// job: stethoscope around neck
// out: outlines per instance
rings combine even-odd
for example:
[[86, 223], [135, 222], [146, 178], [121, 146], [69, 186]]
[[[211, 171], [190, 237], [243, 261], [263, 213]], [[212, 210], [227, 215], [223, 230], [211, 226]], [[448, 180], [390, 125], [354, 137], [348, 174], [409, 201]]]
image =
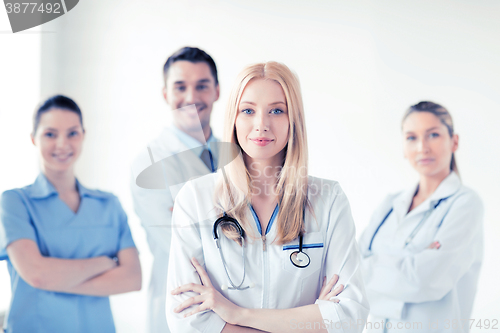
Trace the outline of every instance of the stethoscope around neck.
[[[213, 231], [213, 236], [217, 246], [222, 262], [223, 266], [229, 282], [230, 286], [222, 285], [220, 289], [224, 290], [228, 289], [233, 290], [244, 290], [248, 289], [253, 286], [248, 286], [242, 287], [246, 274], [245, 270], [246, 270], [244, 250], [245, 243], [244, 236], [244, 231], [240, 224], [239, 224], [237, 220], [229, 216], [224, 211], [224, 214], [214, 222]], [[241, 240], [241, 255], [243, 259], [243, 276], [240, 283], [236, 285], [232, 280], [227, 269], [227, 265], [222, 251], [217, 230], [218, 226], [222, 223], [223, 224], [230, 224], [235, 227], [238, 233]]]
[[[411, 233], [405, 240], [404, 249], [411, 242], [422, 227], [430, 215], [441, 203], [443, 201], [449, 198], [450, 197], [444, 197], [446, 198], [442, 198], [428, 210], [426, 212], [421, 220]], [[369, 245], [368, 250], [371, 251], [372, 245], [375, 237], [382, 226], [386, 221], [389, 216], [393, 211], [393, 207], [391, 207], [390, 211], [387, 213], [375, 231], [372, 237]]]
[[[244, 230], [236, 219], [229, 216], [224, 211], [224, 214], [214, 222], [213, 231], [213, 236], [217, 246], [222, 262], [225, 272], [229, 282], [230, 286], [224, 285], [220, 286], [222, 290], [245, 290], [253, 287], [253, 284], [243, 287], [243, 283], [245, 279], [246, 273], [245, 256], [244, 249], [245, 245], [244, 238]], [[220, 224], [230, 224], [237, 230], [241, 243], [241, 254], [243, 261], [243, 275], [240, 284], [235, 284], [232, 280], [227, 269], [227, 266], [219, 240], [219, 237], [217, 229]], [[291, 253], [290, 258], [291, 261], [294, 266], [300, 268], [306, 268], [310, 263], [310, 258], [307, 254], [303, 252], [303, 235], [300, 233], [299, 240], [299, 250]]]

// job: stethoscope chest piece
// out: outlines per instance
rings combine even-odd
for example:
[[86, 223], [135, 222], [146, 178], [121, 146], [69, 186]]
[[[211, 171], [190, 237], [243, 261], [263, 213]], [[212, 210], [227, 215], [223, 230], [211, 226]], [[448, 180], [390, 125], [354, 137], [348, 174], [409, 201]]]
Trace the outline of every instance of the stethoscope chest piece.
[[295, 251], [290, 255], [290, 259], [293, 265], [300, 268], [304, 268], [307, 267], [310, 263], [310, 257], [305, 253], [301, 251]]
[[290, 256], [290, 259], [293, 265], [299, 268], [303, 268], [307, 267], [310, 263], [310, 258], [307, 254], [302, 251], [303, 247], [303, 237], [301, 234], [299, 237], [299, 250], [297, 251], [292, 252]]

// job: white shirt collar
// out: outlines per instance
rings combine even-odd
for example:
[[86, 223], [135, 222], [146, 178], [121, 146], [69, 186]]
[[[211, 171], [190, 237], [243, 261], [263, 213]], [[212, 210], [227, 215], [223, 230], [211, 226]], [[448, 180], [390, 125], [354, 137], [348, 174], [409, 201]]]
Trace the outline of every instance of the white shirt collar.
[[[175, 126], [173, 125], [169, 127], [175, 134], [180, 141], [189, 149], [193, 149], [205, 145], [204, 143], [200, 142], [194, 138], [184, 132]], [[214, 139], [212, 132], [208, 140], [207, 139], [207, 144], [211, 143], [211, 142], [215, 141], [215, 137]]]
[[[432, 195], [409, 213], [408, 215], [414, 215], [424, 211], [426, 211], [438, 203], [442, 199], [446, 198], [456, 193], [459, 189], [461, 185], [460, 179], [456, 173], [453, 170], [439, 185]], [[400, 218], [404, 217], [407, 213], [419, 185], [417, 184], [406, 191], [404, 191], [393, 200], [393, 207], [396, 213]]]

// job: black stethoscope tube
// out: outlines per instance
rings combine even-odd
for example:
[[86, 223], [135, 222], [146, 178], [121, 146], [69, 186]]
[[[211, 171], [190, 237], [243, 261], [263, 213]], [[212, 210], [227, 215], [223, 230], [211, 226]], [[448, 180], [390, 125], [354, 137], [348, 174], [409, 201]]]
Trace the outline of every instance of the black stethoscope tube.
[[307, 254], [302, 251], [303, 249], [303, 236], [304, 235], [300, 234], [299, 239], [299, 250], [291, 253], [290, 258], [291, 261], [294, 266], [300, 268], [306, 268], [310, 263], [310, 258]]

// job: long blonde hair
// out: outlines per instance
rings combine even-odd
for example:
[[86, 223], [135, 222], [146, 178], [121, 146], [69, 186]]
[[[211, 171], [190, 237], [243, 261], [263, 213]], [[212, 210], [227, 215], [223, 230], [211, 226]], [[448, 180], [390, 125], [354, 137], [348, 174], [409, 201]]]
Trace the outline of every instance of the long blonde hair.
[[[241, 71], [230, 94], [226, 111], [223, 140], [231, 143], [240, 147], [236, 135], [235, 122], [242, 93], [249, 82], [254, 79], [272, 80], [280, 84], [285, 94], [290, 123], [288, 143], [285, 147], [285, 155], [282, 167], [278, 177], [277, 185], [279, 212], [277, 216], [277, 234], [276, 243], [281, 244], [288, 243], [304, 232], [304, 217], [306, 208], [312, 209], [307, 197], [308, 183], [308, 155], [306, 129], [300, 85], [297, 77], [286, 65], [276, 62], [266, 62], [248, 66]], [[251, 197], [251, 177], [241, 153], [224, 168], [224, 177], [217, 185], [215, 192], [215, 203], [224, 212], [238, 220], [247, 235], [252, 235], [250, 221], [245, 217]], [[239, 235], [229, 228], [222, 227], [223, 232], [231, 239], [238, 240]], [[221, 155], [221, 160], [231, 160], [230, 154], [235, 152], [223, 151]]]

